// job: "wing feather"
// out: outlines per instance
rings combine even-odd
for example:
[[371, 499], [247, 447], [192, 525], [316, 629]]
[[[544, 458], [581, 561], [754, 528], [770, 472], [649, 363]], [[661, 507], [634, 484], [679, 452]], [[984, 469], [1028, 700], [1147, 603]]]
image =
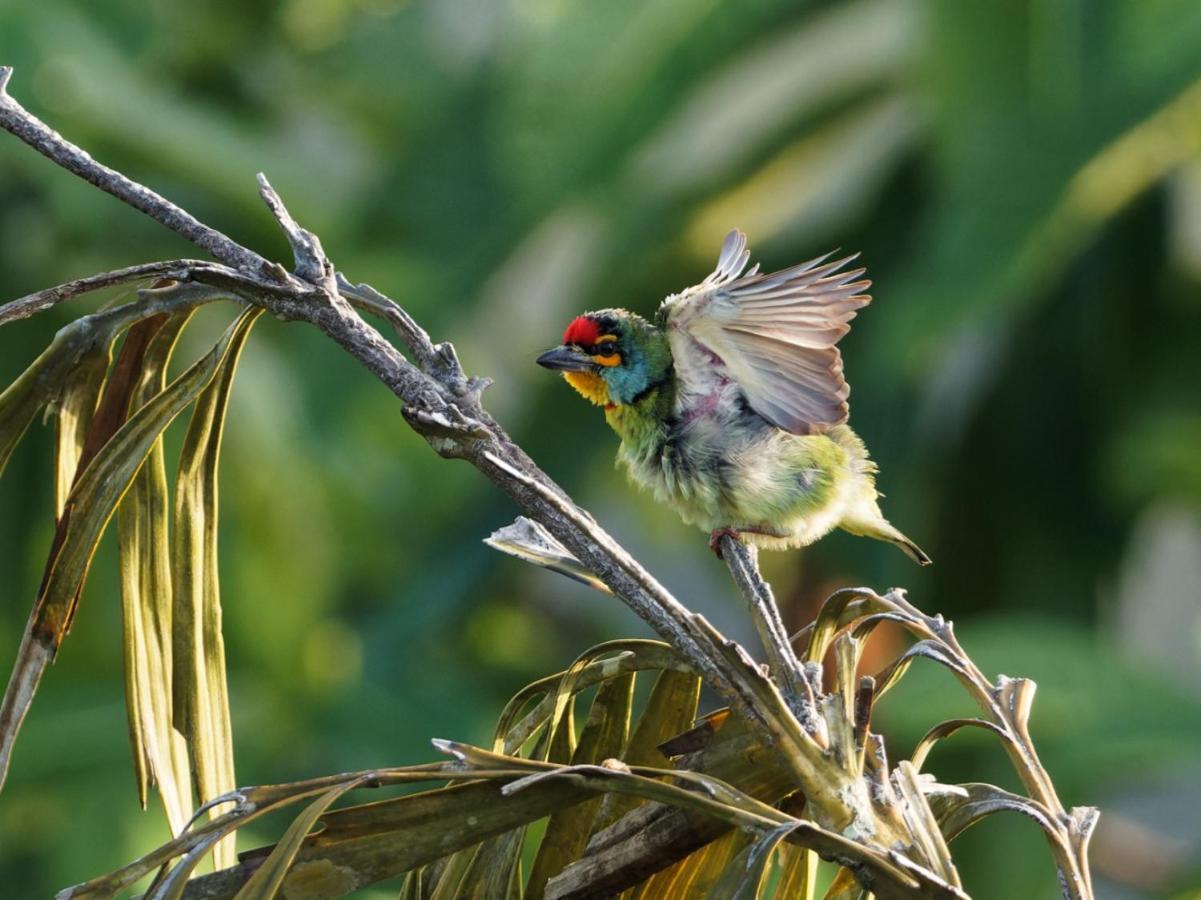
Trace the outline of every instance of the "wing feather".
[[[675, 354], [694, 352], [693, 341], [715, 358], [705, 363], [718, 368], [743, 391], [750, 408], [777, 427], [798, 434], [819, 433], [847, 420], [849, 389], [836, 343], [850, 330], [849, 322], [871, 299], [865, 292], [870, 286], [863, 268], [844, 269], [856, 256], [830, 260], [830, 253], [773, 273], [760, 273], [757, 265], [743, 274], [750, 255], [745, 234], [735, 229], [725, 238], [715, 270], [700, 284], [666, 300], [663, 311]], [[702, 366], [677, 366], [683, 379], [711, 378]], [[692, 384], [693, 393], [703, 393], [703, 385]]]

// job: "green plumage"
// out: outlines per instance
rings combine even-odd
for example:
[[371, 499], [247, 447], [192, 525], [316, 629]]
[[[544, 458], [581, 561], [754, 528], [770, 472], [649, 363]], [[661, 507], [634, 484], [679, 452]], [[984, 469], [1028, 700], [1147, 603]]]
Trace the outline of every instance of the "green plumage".
[[[685, 521], [713, 532], [713, 544], [727, 530], [758, 546], [780, 549], [811, 544], [834, 528], [894, 543], [921, 565], [930, 559], [885, 519], [878, 505], [874, 466], [860, 438], [844, 422], [822, 423], [805, 434], [783, 429], [751, 405], [751, 392], [733, 376], [738, 360], [733, 353], [718, 355], [681, 328], [674, 335], [671, 297], [655, 325], [625, 310], [602, 310], [573, 321], [563, 346], [542, 356], [541, 364], [560, 370], [582, 395], [604, 407], [606, 420], [621, 439], [617, 460], [632, 480], [678, 512]], [[842, 402], [845, 420], [845, 392], [828, 391], [832, 404]], [[836, 359], [829, 371], [841, 379], [841, 361]], [[787, 397], [776, 406], [789, 409]]]

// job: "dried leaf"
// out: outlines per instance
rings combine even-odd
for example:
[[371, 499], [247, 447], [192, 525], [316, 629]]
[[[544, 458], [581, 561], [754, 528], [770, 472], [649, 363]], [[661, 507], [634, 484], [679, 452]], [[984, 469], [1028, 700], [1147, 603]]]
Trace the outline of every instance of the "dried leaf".
[[454, 897], [458, 900], [507, 900], [512, 895], [514, 884], [518, 874], [526, 828], [523, 826], [482, 842], [476, 851]]
[[860, 885], [849, 868], [841, 867], [837, 872], [832, 882], [823, 896], [823, 900], [864, 900], [871, 895]]
[[928, 802], [939, 824], [945, 840], [950, 841], [972, 825], [989, 815], [1002, 811], [1018, 812], [1033, 819], [1053, 841], [1060, 842], [1060, 833], [1047, 811], [1042, 805], [1030, 799], [985, 783], [969, 783], [956, 786], [957, 791], [939, 793], [929, 797]]
[[275, 897], [298, 853], [304, 840], [320, 818], [333, 803], [344, 794], [370, 780], [370, 776], [361, 776], [331, 789], [309, 804], [293, 822], [265, 860], [236, 894], [235, 900], [270, 900]]
[[[217, 468], [226, 409], [239, 356], [260, 309], [248, 309], [239, 316], [222, 341], [228, 348], [212, 381], [198, 398], [183, 445], [176, 484], [173, 547], [173, 684], [175, 721], [181, 725], [191, 751], [199, 800], [203, 803], [236, 787], [234, 768], [217, 565]], [[236, 862], [234, 834], [218, 843], [213, 855], [216, 868], [224, 868]]]
[[711, 890], [705, 896], [714, 900], [758, 900], [772, 853], [794, 828], [793, 823], [787, 823], [745, 845], [730, 862]]
[[974, 727], [991, 731], [998, 735], [1003, 741], [1008, 742], [1010, 738], [1001, 727], [984, 719], [971, 717], [948, 720], [944, 721], [934, 726], [920, 739], [911, 756], [910, 760], [915, 770], [920, 770], [931, 749], [940, 740], [951, 735], [965, 727]]
[[[630, 766], [668, 767], [671, 763], [658, 747], [687, 729], [695, 719], [700, 693], [701, 679], [693, 674], [665, 670], [659, 675], [631, 736], [620, 758]], [[598, 830], [613, 823], [639, 804], [637, 798], [614, 794], [603, 799], [594, 828]]]
[[884, 598], [865, 588], [853, 588], [837, 591], [825, 600], [812, 626], [809, 642], [802, 657], [803, 661], [821, 662], [837, 632], [853, 622], [868, 615], [892, 610]]
[[79, 465], [86, 437], [105, 384], [105, 380], [111, 360], [111, 345], [105, 344], [96, 346], [82, 355], [74, 368], [70, 371], [57, 401], [57, 421], [55, 479], [55, 521], [61, 517], [66, 500], [80, 470]]
[[[186, 743], [173, 724], [171, 684], [171, 618], [172, 612], [167, 483], [161, 436], [155, 443], [118, 508], [118, 519], [124, 636], [126, 701], [140, 802], [145, 808], [147, 782], [152, 778], [157, 785], [172, 833], [180, 833], [191, 814], [191, 779]], [[137, 410], [166, 387], [166, 369], [180, 333], [191, 315], [190, 311], [174, 315], [159, 331], [145, 353], [140, 379], [131, 396], [130, 407]]]
[[517, 518], [513, 523], [498, 530], [484, 540], [485, 544], [503, 553], [558, 573], [606, 594], [612, 594], [611, 589], [597, 576], [573, 555], [539, 523], [522, 516]]
[[922, 778], [910, 762], [901, 760], [894, 772], [894, 782], [902, 799], [901, 812], [921, 856], [917, 861], [946, 882], [956, 887], [962, 886], [959, 877], [940, 827], [923, 791]]
[[[653, 669], [691, 672], [673, 648], [663, 642], [650, 640], [623, 640], [603, 644], [582, 654], [568, 670], [540, 680], [528, 686], [512, 698], [498, 721], [494, 749], [513, 754], [545, 723], [556, 715], [556, 710], [570, 709], [565, 699], [603, 681], [633, 672]], [[521, 718], [517, 718], [535, 698], [540, 698], [536, 706]], [[600, 658], [613, 653], [610, 658]]]
[[[621, 753], [627, 744], [635, 675], [630, 674], [603, 683], [597, 691], [572, 761], [573, 765], [596, 765]], [[526, 900], [542, 900], [548, 880], [580, 856], [595, 828], [595, 820], [603, 798], [597, 797], [579, 805], [557, 812], [551, 816], [526, 886]]]
[[780, 874], [775, 896], [781, 900], [812, 900], [815, 895], [818, 860], [817, 855], [812, 851], [790, 843], [784, 843], [779, 848], [777, 858], [780, 869]]
[[751, 836], [739, 829], [731, 829], [723, 835], [671, 866], [653, 875], [639, 887], [629, 891], [630, 900], [672, 900], [685, 897], [711, 897], [711, 891], [732, 862], [749, 844]]
[[[139, 409], [95, 452], [96, 436], [109, 432], [124, 413], [133, 372], [140, 368], [140, 355], [125, 350], [129, 343], [146, 335], [152, 326], [149, 319], [130, 333], [91, 426], [79, 464], [85, 467], [68, 498], [58, 524], [39, 595], [30, 616], [0, 711], [0, 785], [6, 774], [13, 744], [41, 677], [67, 631], [95, 548], [111, 516], [159, 435], [210, 381], [230, 346], [232, 332], [228, 332], [213, 349], [172, 382], [165, 390]], [[122, 367], [122, 360], [138, 356], [137, 363]]]

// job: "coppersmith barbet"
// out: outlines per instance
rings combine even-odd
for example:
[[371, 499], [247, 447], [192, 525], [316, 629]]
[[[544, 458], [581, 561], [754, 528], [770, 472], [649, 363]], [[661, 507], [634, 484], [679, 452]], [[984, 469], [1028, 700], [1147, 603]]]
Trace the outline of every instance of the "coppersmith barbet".
[[764, 548], [781, 549], [809, 545], [835, 528], [893, 543], [920, 565], [931, 559], [881, 514], [875, 482], [876, 468], [859, 436], [847, 425], [849, 389], [837, 345], [858, 310], [870, 302], [863, 268], [843, 269], [853, 257], [827, 262], [828, 255], [768, 275], [750, 267], [746, 236], [736, 229], [725, 238], [715, 270], [702, 282], [664, 300], [653, 323], [621, 308], [588, 312], [569, 323], [561, 345], [540, 355], [538, 364], [561, 373], [577, 392], [604, 409], [606, 420], [621, 439], [618, 460], [632, 479], [680, 513], [684, 520], [710, 531], [713, 550], [725, 533]]

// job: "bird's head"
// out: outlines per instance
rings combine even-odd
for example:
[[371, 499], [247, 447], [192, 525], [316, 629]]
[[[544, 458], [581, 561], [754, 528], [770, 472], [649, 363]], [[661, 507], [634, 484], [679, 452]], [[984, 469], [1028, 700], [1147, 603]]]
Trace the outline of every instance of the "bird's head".
[[607, 409], [636, 402], [650, 389], [664, 381], [671, 366], [670, 353], [664, 333], [641, 317], [625, 310], [611, 309], [586, 313], [573, 319], [563, 335], [563, 343], [538, 357], [537, 363], [549, 369], [562, 372], [569, 384], [588, 400]]

